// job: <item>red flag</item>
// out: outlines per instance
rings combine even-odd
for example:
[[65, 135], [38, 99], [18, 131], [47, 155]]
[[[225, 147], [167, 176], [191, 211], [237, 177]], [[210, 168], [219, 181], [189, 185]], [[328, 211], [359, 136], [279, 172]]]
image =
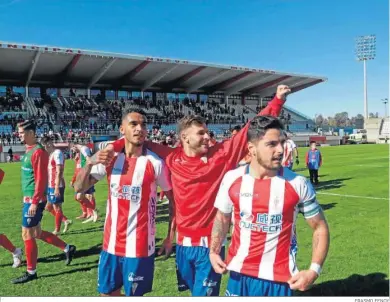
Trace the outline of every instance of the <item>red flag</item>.
[[5, 175], [5, 173], [1, 168], [0, 171], [0, 184], [1, 184], [3, 179]]

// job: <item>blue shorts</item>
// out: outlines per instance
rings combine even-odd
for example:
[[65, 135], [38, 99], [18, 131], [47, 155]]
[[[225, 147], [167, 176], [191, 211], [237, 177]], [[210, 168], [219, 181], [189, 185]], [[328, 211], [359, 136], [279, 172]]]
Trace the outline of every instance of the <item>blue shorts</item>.
[[293, 296], [293, 291], [290, 289], [289, 284], [285, 283], [276, 282], [248, 276], [232, 271], [231, 270], [226, 291], [225, 296], [283, 296]]
[[98, 273], [98, 291], [102, 294], [108, 294], [119, 289], [123, 286], [126, 296], [143, 296], [144, 294], [152, 291], [154, 271], [154, 255], [143, 258], [130, 258], [112, 255], [105, 251], [102, 251], [99, 258]]
[[65, 188], [63, 187], [61, 188], [60, 189], [60, 196], [58, 197], [57, 198], [54, 194], [55, 188], [48, 188], [47, 191], [47, 199], [49, 203], [54, 204], [63, 203], [64, 201], [64, 194]]
[[95, 189], [93, 185], [92, 187], [88, 189], [88, 190], [83, 193], [85, 194], [93, 194], [95, 191]]
[[[212, 267], [209, 257], [209, 249], [201, 246], [188, 247], [177, 245], [176, 248], [176, 271], [179, 291], [184, 291], [188, 289], [190, 290], [193, 296], [219, 296], [221, 280], [221, 275], [216, 273]], [[221, 250], [221, 256], [224, 260], [225, 250], [224, 246]]]
[[31, 203], [24, 203], [23, 205], [22, 216], [22, 226], [28, 228], [34, 227], [38, 225], [41, 221], [43, 216], [43, 212], [45, 208], [46, 204], [46, 202], [41, 202], [43, 203], [39, 203], [37, 208], [36, 213], [33, 217], [28, 215], [28, 211], [30, 207]]
[[[81, 194], [90, 194], [90, 195], [94, 193], [95, 191], [95, 189], [93, 185], [91, 188], [90, 188], [86, 191]], [[74, 194], [75, 196], [80, 193], [75, 192]]]

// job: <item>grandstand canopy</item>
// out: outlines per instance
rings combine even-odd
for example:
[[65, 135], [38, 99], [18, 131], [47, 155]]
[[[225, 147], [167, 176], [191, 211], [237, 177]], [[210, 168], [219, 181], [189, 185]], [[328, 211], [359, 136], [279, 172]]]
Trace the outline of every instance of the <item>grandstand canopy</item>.
[[44, 87], [61, 88], [66, 87], [100, 89], [152, 91], [186, 93], [197, 93], [210, 94], [214, 93], [256, 95], [260, 97], [267, 97], [275, 91], [275, 87], [281, 83], [289, 85], [294, 93], [295, 92], [325, 81], [327, 78], [253, 68], [188, 61], [184, 60], [132, 55], [56, 47], [9, 43], [0, 41], [0, 85]]

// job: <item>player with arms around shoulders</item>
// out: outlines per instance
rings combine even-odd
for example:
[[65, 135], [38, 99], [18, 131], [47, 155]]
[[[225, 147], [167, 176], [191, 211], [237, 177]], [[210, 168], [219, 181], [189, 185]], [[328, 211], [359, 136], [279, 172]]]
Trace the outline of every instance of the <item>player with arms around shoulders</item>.
[[55, 215], [55, 229], [52, 233], [56, 235], [60, 232], [61, 224], [64, 219], [64, 225], [65, 223], [63, 234], [67, 231], [72, 222], [73, 221], [69, 220], [64, 216], [62, 208], [62, 203], [64, 202], [65, 182], [63, 175], [65, 162], [64, 155], [60, 149], [55, 149], [52, 139], [48, 137], [43, 137], [40, 142], [45, 149], [49, 154], [48, 177], [48, 188], [47, 192], [48, 196], [48, 202], [45, 209]]
[[76, 192], [83, 192], [107, 175], [109, 191], [104, 232], [103, 249], [101, 253], [98, 269], [98, 291], [103, 295], [118, 296], [123, 285], [126, 296], [141, 296], [152, 290], [154, 270], [155, 236], [155, 223], [157, 200], [157, 186], [161, 187], [170, 201], [170, 218], [168, 234], [159, 252], [160, 255], [164, 250], [167, 256], [171, 253], [175, 225], [173, 208], [174, 203], [171, 183], [168, 170], [163, 160], [144, 146], [145, 139], [147, 135], [146, 118], [142, 111], [132, 110], [123, 114], [120, 132], [124, 135], [125, 147], [116, 154], [108, 166], [102, 165], [96, 156], [87, 159], [85, 167], [80, 170], [74, 185]]
[[[230, 271], [226, 295], [243, 296], [291, 296], [294, 290], [306, 291], [317, 279], [326, 258], [329, 246], [329, 229], [313, 188], [306, 178], [296, 174], [287, 168], [281, 166], [285, 137], [283, 133], [283, 126], [278, 119], [268, 116], [254, 118], [251, 122], [248, 131], [248, 148], [252, 158], [250, 164], [240, 167], [225, 174], [214, 205], [218, 210], [215, 218], [210, 249], [210, 260], [216, 272], [221, 274]], [[302, 213], [313, 232], [312, 264], [308, 270], [298, 271], [296, 264], [295, 233], [294, 228], [298, 213]], [[228, 252], [227, 263], [223, 262], [219, 254], [230, 225], [232, 212], [234, 216], [234, 226], [231, 243]]]
[[[86, 218], [82, 223], [97, 222], [98, 218], [98, 214], [96, 209], [95, 192], [95, 188], [93, 185], [84, 192], [79, 192], [75, 194], [76, 201], [80, 202], [83, 212], [82, 216], [76, 217], [81, 219]], [[90, 148], [84, 145], [75, 144], [70, 146], [71, 150], [76, 154], [76, 168], [75, 175], [77, 178], [77, 174], [80, 169], [85, 167], [87, 162], [87, 158], [91, 156], [91, 152]], [[84, 218], [84, 210], [86, 210], [86, 215]]]
[[26, 145], [26, 152], [21, 161], [21, 178], [23, 202], [22, 237], [24, 242], [27, 267], [27, 273], [11, 281], [15, 284], [28, 282], [37, 279], [36, 267], [38, 255], [38, 248], [35, 240], [38, 239], [57, 247], [65, 252], [66, 260], [65, 262], [68, 266], [71, 262], [76, 250], [75, 246], [67, 244], [55, 235], [49, 232], [41, 230], [40, 224], [46, 204], [46, 193], [48, 181], [48, 169], [49, 155], [41, 145], [37, 143], [36, 136], [36, 126], [34, 122], [28, 120], [18, 124], [18, 130], [20, 141]]
[[[210, 136], [203, 117], [191, 115], [185, 117], [179, 121], [178, 129], [181, 145], [174, 149], [147, 141], [147, 147], [164, 159], [171, 173], [172, 182], [175, 204], [177, 230], [176, 235], [176, 267], [179, 291], [190, 289], [193, 296], [219, 296], [221, 275], [215, 273], [209, 259], [209, 249], [213, 222], [217, 211], [213, 205], [224, 174], [235, 167], [248, 151], [246, 147], [248, 124], [229, 140], [209, 146]], [[290, 90], [287, 85], [279, 85], [275, 97], [260, 114], [278, 116]], [[119, 139], [105, 149], [99, 152], [99, 157], [102, 162], [109, 162], [114, 152], [119, 152], [124, 146], [124, 139]]]

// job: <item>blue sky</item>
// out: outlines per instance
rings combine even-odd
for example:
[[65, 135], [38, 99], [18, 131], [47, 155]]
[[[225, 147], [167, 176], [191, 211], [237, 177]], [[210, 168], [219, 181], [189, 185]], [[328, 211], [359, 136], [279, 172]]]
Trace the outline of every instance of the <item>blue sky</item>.
[[354, 60], [354, 40], [357, 35], [377, 34], [377, 55], [375, 60], [368, 63], [368, 88], [369, 112], [384, 113], [384, 106], [380, 100], [389, 96], [389, 11], [388, 0], [229, 0], [188, 0], [184, 1], [162, 0], [158, 1], [86, 0], [0, 0], [0, 40], [146, 55], [178, 58], [216, 63], [237, 65], [324, 76], [330, 79], [326, 83], [317, 85], [291, 96], [288, 101], [288, 105], [312, 117], [317, 113], [331, 115], [345, 110], [352, 115], [363, 112], [363, 64]]

